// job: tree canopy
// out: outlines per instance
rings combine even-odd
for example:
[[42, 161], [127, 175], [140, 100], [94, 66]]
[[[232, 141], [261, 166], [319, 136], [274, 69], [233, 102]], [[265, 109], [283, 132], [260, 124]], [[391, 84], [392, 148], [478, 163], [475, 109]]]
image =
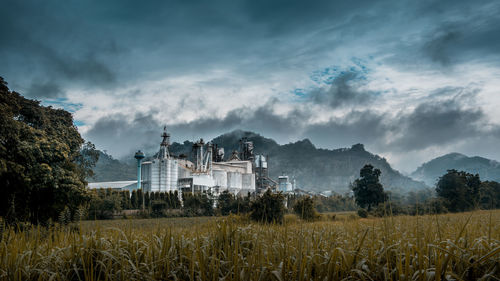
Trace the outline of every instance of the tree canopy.
[[496, 205], [496, 186], [494, 182], [489, 182], [481, 183], [480, 178], [478, 174], [471, 174], [464, 171], [458, 171], [453, 169], [448, 171], [445, 175], [441, 176], [436, 186], [436, 191], [437, 195], [445, 200], [447, 209], [453, 212], [466, 211], [481, 207], [481, 205], [487, 205], [485, 207], [491, 207], [487, 204]]
[[381, 174], [380, 170], [375, 168], [371, 165], [367, 163], [360, 171], [360, 178], [354, 181], [352, 189], [354, 193], [356, 203], [363, 208], [368, 207], [368, 210], [371, 210], [371, 207], [383, 202], [386, 198], [383, 188], [382, 184], [378, 181]]
[[86, 144], [75, 127], [71, 113], [65, 110], [42, 106], [39, 101], [24, 98], [19, 93], [9, 90], [5, 81], [0, 76], [0, 215], [10, 220], [30, 221], [34, 223], [43, 222], [50, 218], [55, 220], [67, 206], [73, 215], [80, 204], [86, 203], [89, 197], [85, 187], [86, 183], [85, 178], [92, 174], [91, 169], [97, 158], [96, 154], [91, 151], [95, 148], [90, 143]]

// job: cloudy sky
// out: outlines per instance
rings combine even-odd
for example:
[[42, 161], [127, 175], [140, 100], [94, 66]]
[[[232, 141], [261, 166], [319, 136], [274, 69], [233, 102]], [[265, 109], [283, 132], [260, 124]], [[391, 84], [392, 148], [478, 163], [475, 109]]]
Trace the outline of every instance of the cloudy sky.
[[75, 123], [84, 137], [117, 158], [123, 157], [140, 148], [147, 150], [157, 147], [163, 123], [168, 126], [175, 141], [203, 137], [207, 139], [235, 129], [252, 130], [283, 143], [309, 138], [317, 147], [328, 148], [348, 147], [361, 141], [369, 151], [385, 156], [396, 169], [409, 173], [423, 162], [451, 151], [500, 159], [500, 1], [409, 1], [399, 0], [377, 1], [272, 1], [266, 0], [228, 1], [49, 1], [2, 0], [0, 12], [0, 75], [8, 82], [11, 89], [49, 105], [64, 108], [74, 113]]

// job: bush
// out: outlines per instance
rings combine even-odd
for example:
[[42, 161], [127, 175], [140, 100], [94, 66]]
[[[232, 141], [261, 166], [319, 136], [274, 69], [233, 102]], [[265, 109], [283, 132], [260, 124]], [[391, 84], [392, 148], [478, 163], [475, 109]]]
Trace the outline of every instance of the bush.
[[243, 198], [235, 196], [227, 191], [223, 191], [220, 195], [218, 199], [218, 210], [221, 215], [238, 214], [248, 213], [250, 209], [250, 199], [249, 194], [247, 197]]
[[256, 199], [251, 205], [251, 212], [250, 216], [252, 220], [265, 223], [282, 223], [285, 211], [284, 204], [284, 197], [282, 193], [277, 193], [273, 194], [269, 189], [264, 194]]
[[293, 207], [293, 212], [297, 215], [302, 219], [311, 221], [314, 220], [318, 219], [320, 216], [317, 212], [314, 206], [314, 202], [312, 198], [307, 196], [300, 199], [298, 200]]
[[368, 217], [368, 213], [367, 210], [363, 209], [358, 209], [357, 213], [359, 217], [363, 218], [367, 218]]
[[445, 205], [446, 205], [444, 200], [440, 198], [432, 198], [434, 199], [430, 199], [428, 203], [427, 203], [429, 211], [429, 213], [434, 214], [439, 214], [448, 213], [448, 210]]
[[167, 203], [161, 200], [156, 200], [151, 203], [151, 207], [152, 215], [155, 217], [162, 217], [165, 209], [167, 208]]
[[214, 212], [212, 200], [205, 194], [193, 194], [187, 193], [183, 194], [184, 198], [184, 208], [183, 206], [185, 216], [210, 216], [214, 215]]
[[373, 216], [380, 217], [397, 215], [401, 215], [408, 214], [408, 211], [402, 207], [399, 203], [395, 202], [384, 202], [386, 203], [382, 203], [378, 204], [376, 208], [372, 209], [373, 210], [369, 213], [373, 215]]

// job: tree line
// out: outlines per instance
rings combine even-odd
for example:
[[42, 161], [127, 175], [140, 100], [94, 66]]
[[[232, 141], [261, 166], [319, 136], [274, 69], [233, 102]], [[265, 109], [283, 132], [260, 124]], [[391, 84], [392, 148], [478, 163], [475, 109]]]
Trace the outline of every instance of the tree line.
[[381, 174], [380, 170], [375, 168], [371, 165], [367, 164], [360, 171], [360, 177], [354, 181], [352, 188], [354, 195], [356, 204], [361, 208], [358, 212], [359, 215], [365, 217], [370, 213], [377, 216], [382, 216], [390, 214], [408, 214], [412, 215], [432, 213], [460, 212], [481, 209], [495, 209], [500, 208], [500, 183], [492, 181], [481, 181], [478, 174], [472, 174], [464, 171], [448, 170], [447, 173], [440, 177], [436, 185], [435, 190], [428, 190], [417, 192], [410, 192], [405, 200], [398, 196], [392, 197], [390, 192], [384, 191], [383, 187], [379, 180]]

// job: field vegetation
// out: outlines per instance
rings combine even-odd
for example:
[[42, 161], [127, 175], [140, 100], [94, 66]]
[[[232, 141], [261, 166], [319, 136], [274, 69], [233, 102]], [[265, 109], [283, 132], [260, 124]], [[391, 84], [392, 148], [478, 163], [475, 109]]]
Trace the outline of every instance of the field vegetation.
[[499, 280], [500, 273], [500, 210], [441, 215], [405, 216], [361, 219], [353, 213], [346, 213], [335, 216], [323, 214], [319, 221], [308, 222], [293, 215], [286, 215], [282, 224], [268, 224], [256, 223], [244, 216], [146, 219], [95, 221], [85, 221], [63, 227], [55, 226], [48, 228], [27, 225], [7, 226], [2, 223], [0, 238], [0, 280]]

